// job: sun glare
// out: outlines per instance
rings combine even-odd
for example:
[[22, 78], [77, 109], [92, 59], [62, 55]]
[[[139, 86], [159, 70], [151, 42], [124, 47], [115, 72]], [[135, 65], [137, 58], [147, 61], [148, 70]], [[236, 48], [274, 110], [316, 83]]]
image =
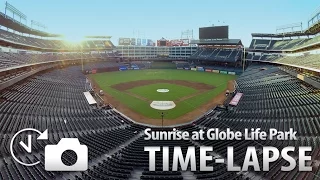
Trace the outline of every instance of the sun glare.
[[68, 36], [64, 36], [64, 40], [69, 43], [76, 44], [74, 43], [79, 43], [84, 40], [84, 36], [69, 35]]

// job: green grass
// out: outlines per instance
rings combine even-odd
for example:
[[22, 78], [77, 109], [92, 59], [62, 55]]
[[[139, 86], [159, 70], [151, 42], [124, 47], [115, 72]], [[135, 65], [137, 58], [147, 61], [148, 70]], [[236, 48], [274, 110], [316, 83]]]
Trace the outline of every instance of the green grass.
[[[161, 70], [154, 70], [145, 70], [129, 71], [119, 72], [121, 71], [95, 74], [91, 75], [104, 91], [120, 101], [134, 111], [147, 117], [160, 119], [159, 111], [151, 108], [149, 103], [140, 99], [119, 91], [111, 87], [113, 85], [126, 82], [141, 80], [159, 79], [172, 80], [182, 80], [199, 82], [215, 86], [214, 89], [177, 103], [175, 108], [167, 111], [166, 119], [174, 119], [197, 108], [225, 90], [227, 87], [227, 82], [236, 78], [234, 75], [229, 75], [212, 73], [181, 70], [171, 70], [167, 69]], [[138, 87], [128, 90], [151, 100], [164, 100], [160, 94], [164, 95], [168, 93], [156, 93], [157, 85], [166, 84], [168, 83], [159, 83]], [[168, 95], [166, 100], [174, 100], [175, 96], [180, 98], [194, 93], [196, 90], [192, 88], [179, 85], [168, 84], [169, 94], [171, 90], [175, 95]]]
[[[164, 101], [172, 101], [177, 100], [185, 96], [192, 95], [192, 94], [197, 92], [198, 91], [194, 89], [189, 87], [178, 85], [167, 83], [155, 83], [157, 84], [153, 84], [142, 86], [136, 87], [129, 90], [130, 92], [146, 98], [153, 101], [153, 100]], [[169, 92], [165, 93], [161, 93], [157, 92], [157, 89], [169, 89]]]

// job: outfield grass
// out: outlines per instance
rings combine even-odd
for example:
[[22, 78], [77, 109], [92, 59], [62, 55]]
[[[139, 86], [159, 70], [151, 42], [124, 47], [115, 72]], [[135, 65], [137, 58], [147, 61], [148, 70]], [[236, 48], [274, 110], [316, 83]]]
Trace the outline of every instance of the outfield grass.
[[[185, 96], [191, 95], [197, 92], [198, 91], [194, 89], [189, 87], [178, 85], [167, 83], [155, 83], [157, 84], [153, 84], [142, 86], [136, 87], [129, 90], [130, 92], [146, 98], [153, 101], [155, 100], [158, 101], [172, 101], [177, 100]], [[169, 89], [169, 92], [165, 93], [161, 93], [157, 92], [157, 89]]]
[[[161, 70], [150, 70], [122, 71], [102, 73], [90, 75], [99, 85], [104, 91], [120, 101], [131, 109], [147, 117], [160, 119], [159, 111], [151, 108], [149, 103], [140, 99], [119, 91], [111, 87], [113, 85], [126, 82], [141, 80], [161, 79], [170, 80], [184, 80], [204, 83], [217, 87], [204, 93], [177, 103], [175, 108], [167, 111], [166, 119], [174, 119], [197, 108], [225, 90], [227, 87], [227, 82], [236, 78], [234, 75], [229, 75], [212, 73], [181, 70], [171, 70], [167, 69]], [[130, 91], [149, 99], [158, 96], [160, 97], [162, 93], [155, 93], [157, 83], [145, 86], [137, 87], [130, 90]], [[173, 85], [169, 90], [179, 94], [176, 96], [182, 97], [194, 92], [195, 89], [188, 87], [177, 85]], [[175, 97], [169, 96], [167, 100]], [[185, 93], [184, 95], [180, 95], [179, 93]], [[168, 93], [163, 93], [164, 95]]]

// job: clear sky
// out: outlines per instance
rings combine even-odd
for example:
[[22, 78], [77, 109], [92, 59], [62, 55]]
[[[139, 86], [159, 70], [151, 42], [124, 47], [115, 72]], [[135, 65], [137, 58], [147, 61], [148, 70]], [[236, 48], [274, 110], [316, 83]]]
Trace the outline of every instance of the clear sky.
[[[194, 33], [194, 38], [198, 39], [198, 28], [201, 27], [215, 25], [229, 25], [229, 38], [237, 39], [241, 39], [247, 47], [251, 40], [251, 33], [255, 32], [264, 33], [275, 33], [277, 26], [285, 25], [295, 23], [302, 22], [305, 29], [307, 26], [307, 22], [315, 11], [319, 9], [320, 4], [318, 0], [268, 0], [264, 1], [260, 0], [245, 0], [241, 1], [235, 0], [142, 0], [60, 0], [49, 1], [28, 0], [8, 0], [8, 2], [28, 16], [27, 17], [29, 26], [32, 19], [42, 23], [48, 27], [47, 32], [63, 34], [74, 41], [85, 35], [108, 35], [112, 36], [112, 42], [116, 45], [119, 37], [137, 37], [139, 31], [140, 37], [156, 40], [163, 37], [169, 39], [180, 38], [182, 30], [193, 29]], [[4, 12], [5, 6], [5, 1], [1, 0], [0, 7], [1, 12]]]

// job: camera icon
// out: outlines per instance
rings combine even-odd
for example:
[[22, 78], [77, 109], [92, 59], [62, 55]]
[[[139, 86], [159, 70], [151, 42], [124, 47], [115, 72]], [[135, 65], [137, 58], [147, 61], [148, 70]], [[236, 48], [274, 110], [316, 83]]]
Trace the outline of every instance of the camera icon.
[[[46, 145], [45, 148], [45, 170], [48, 171], [86, 171], [88, 167], [88, 149], [86, 145], [81, 145], [78, 139], [76, 138], [62, 138], [57, 145]], [[72, 165], [67, 165], [62, 162], [62, 156], [64, 152], [67, 152], [65, 151], [74, 152], [73, 154], [77, 157], [72, 157], [73, 159], [75, 158], [76, 162]]]

